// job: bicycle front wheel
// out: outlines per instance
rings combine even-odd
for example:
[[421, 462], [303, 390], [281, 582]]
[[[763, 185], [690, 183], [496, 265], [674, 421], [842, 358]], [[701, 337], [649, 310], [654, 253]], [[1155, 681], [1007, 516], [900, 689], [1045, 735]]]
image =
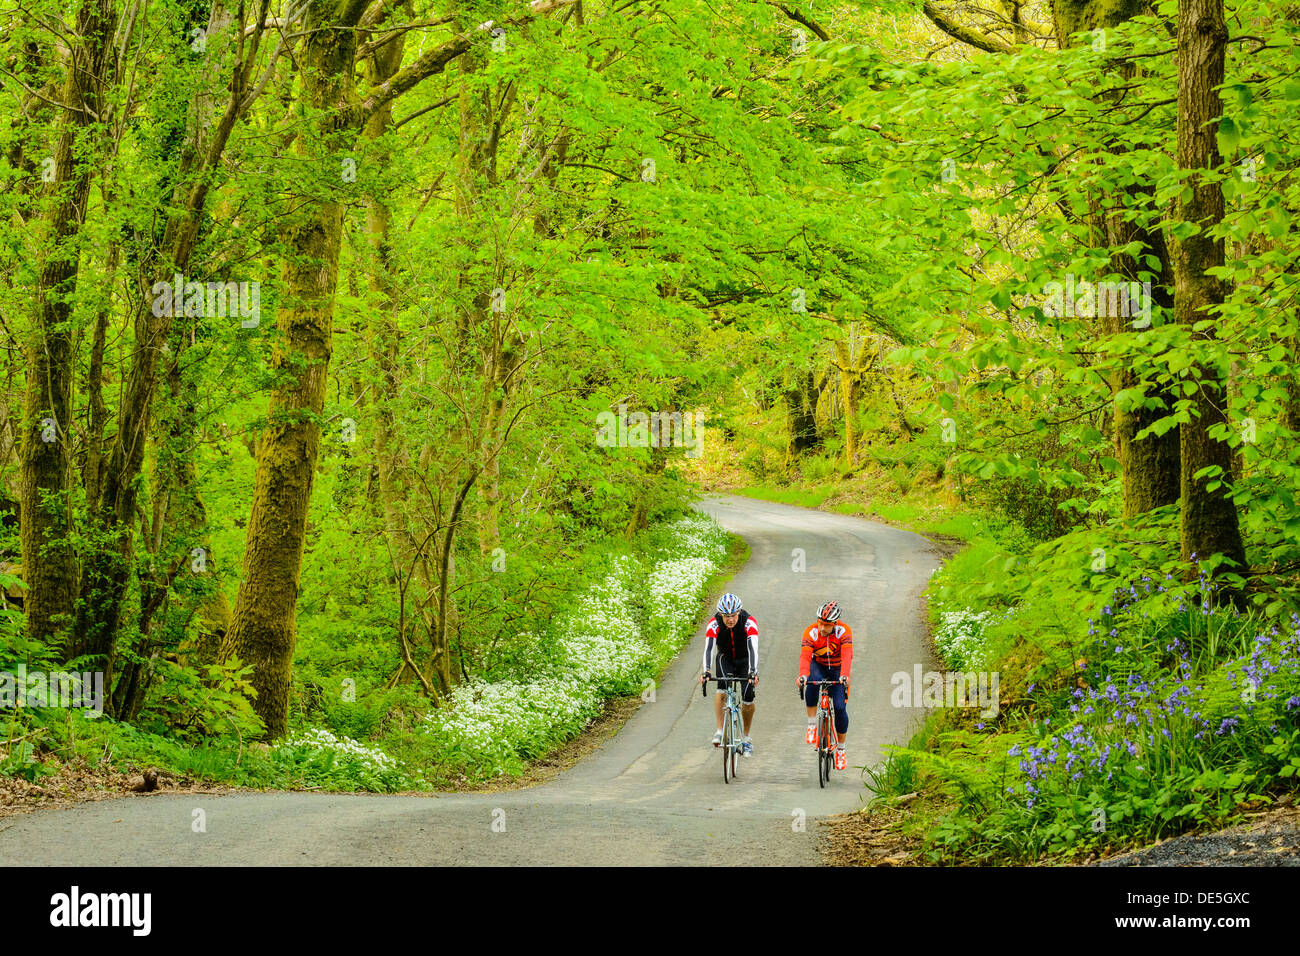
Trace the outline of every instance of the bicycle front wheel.
[[732, 711], [732, 734], [733, 746], [731, 752], [731, 758], [730, 765], [732, 778], [735, 779], [737, 775], [738, 758], [738, 754], [742, 746], [743, 736], [741, 728], [739, 713], [738, 711]]
[[731, 715], [727, 713], [727, 719], [724, 720], [722, 750], [724, 784], [729, 782], [730, 776], [734, 775], [732, 754], [733, 748]]
[[830, 755], [829, 723], [824, 716], [819, 720], [818, 731], [818, 747], [817, 751], [818, 761], [818, 772], [819, 786], [824, 788], [830, 777], [829, 767]]

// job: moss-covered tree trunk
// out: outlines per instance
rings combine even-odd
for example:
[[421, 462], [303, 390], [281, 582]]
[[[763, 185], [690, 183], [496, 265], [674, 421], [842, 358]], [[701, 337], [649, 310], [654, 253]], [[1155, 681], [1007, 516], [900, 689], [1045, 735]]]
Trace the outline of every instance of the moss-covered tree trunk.
[[[179, 556], [181, 564], [180, 575], [198, 575], [204, 584], [178, 604], [177, 613], [199, 624], [194, 641], [180, 650], [199, 664], [209, 664], [218, 659], [220, 644], [231, 624], [231, 608], [220, 582], [220, 566], [208, 529], [208, 510], [200, 493], [193, 437], [200, 431], [198, 377], [194, 369], [181, 367], [187, 346], [187, 335], [174, 336], [173, 355], [167, 374], [169, 405], [160, 422], [163, 447], [158, 452], [159, 494], [156, 506], [154, 551], [170, 569]], [[142, 622], [141, 633], [148, 633]]]
[[[386, 195], [374, 190], [366, 195], [367, 226], [370, 260], [367, 272], [375, 299], [366, 338], [376, 397], [373, 407], [373, 446], [386, 533], [395, 577], [400, 581], [407, 572], [416, 548], [403, 504], [406, 491], [401, 478], [407, 462], [394, 410], [400, 397], [402, 374], [399, 361], [400, 333], [397, 322], [397, 291], [390, 232], [392, 212]], [[376, 52], [368, 71], [371, 82], [381, 82], [392, 76], [400, 65], [405, 43], [404, 35], [393, 38]], [[384, 163], [389, 157], [379, 144], [391, 125], [392, 107], [390, 102], [368, 120], [363, 134], [372, 142], [378, 162]]]
[[24, 601], [27, 636], [44, 641], [61, 636], [72, 612], [77, 588], [77, 568], [69, 539], [71, 508], [67, 493], [69, 487], [73, 366], [71, 321], [79, 270], [78, 234], [85, 212], [96, 164], [86, 138], [92, 133], [94, 119], [101, 115], [104, 88], [113, 65], [111, 42], [116, 24], [116, 7], [112, 0], [87, 0], [79, 10], [62, 97], [63, 104], [54, 154], [54, 169], [42, 248], [49, 251], [39, 266], [35, 327], [26, 344], [27, 378], [20, 458], [21, 543], [26, 590]]
[[783, 401], [786, 407], [787, 441], [787, 462], [793, 458], [815, 449], [820, 444], [817, 432], [815, 410], [817, 401], [814, 370], [807, 368], [791, 372], [782, 392]]
[[370, 4], [363, 0], [339, 0], [312, 5], [303, 20], [304, 46], [299, 56], [300, 96], [311, 125], [294, 139], [294, 148], [304, 167], [331, 171], [338, 177], [286, 222], [280, 238], [287, 251], [282, 277], [283, 300], [276, 314], [281, 337], [271, 363], [285, 374], [271, 395], [267, 427], [258, 446], [242, 577], [230, 631], [221, 651], [224, 658], [233, 654], [253, 666], [254, 706], [272, 739], [286, 731], [296, 630], [296, 607], [309, 504], [320, 441], [319, 419], [323, 408], [332, 343], [334, 299], [344, 218], [341, 165], [362, 127], [375, 113], [470, 48], [469, 38], [463, 34], [433, 48], [358, 100], [354, 82], [359, 34], [379, 30], [396, 4]]
[[1300, 337], [1292, 336], [1287, 344], [1291, 356], [1292, 370], [1286, 381], [1287, 395], [1283, 411], [1282, 422], [1295, 436], [1300, 437]]
[[[334, 306], [344, 211], [337, 189], [326, 186], [322, 195], [287, 222], [280, 237], [287, 251], [282, 274], [283, 299], [276, 313], [280, 337], [270, 363], [283, 376], [270, 399], [267, 426], [258, 445], [253, 497], [250, 508], [242, 576], [229, 633], [223, 646], [223, 656], [235, 655], [253, 668], [251, 681], [257, 694], [254, 706], [272, 739], [286, 732], [293, 652], [296, 639], [296, 611], [307, 518], [320, 442], [319, 418], [323, 410], [332, 345]], [[358, 10], [350, 17], [342, 3], [337, 10], [324, 5], [312, 7], [303, 26], [309, 32], [301, 56], [301, 94], [309, 111], [320, 118], [318, 128], [305, 130], [295, 139], [294, 150], [305, 167], [339, 171], [340, 158], [355, 140], [355, 130], [349, 125]]]
[[[368, 273], [375, 300], [366, 337], [375, 397], [370, 423], [380, 504], [394, 579], [403, 593], [404, 619], [401, 626], [417, 615], [426, 634], [435, 634], [436, 622], [433, 609], [434, 577], [431, 529], [409, 502], [411, 461], [395, 411], [401, 401], [403, 370], [400, 359], [401, 333], [397, 320], [399, 287], [392, 247], [392, 211], [386, 195], [374, 190], [366, 196], [367, 224], [370, 258]], [[367, 69], [372, 85], [389, 80], [399, 70], [406, 45], [403, 33], [378, 48]], [[363, 130], [381, 164], [388, 158], [381, 144], [392, 123], [392, 104], [387, 104], [370, 117]], [[439, 690], [415, 659], [406, 634], [399, 630], [398, 639], [404, 667], [411, 667], [428, 696], [437, 701]]]
[[1147, 0], [1051, 0], [1052, 19], [1058, 46], [1063, 49], [1071, 45], [1071, 35], [1086, 31], [1110, 28], [1146, 12]]
[[91, 352], [85, 386], [89, 410], [85, 444], [85, 462], [82, 478], [86, 501], [97, 502], [103, 478], [105, 459], [104, 453], [105, 433], [108, 421], [108, 408], [103, 396], [104, 359], [109, 321], [113, 303], [111, 287], [116, 279], [120, 257], [120, 244], [114, 241], [109, 248], [105, 270], [106, 277], [104, 299], [96, 315], [92, 336]]
[[[154, 312], [151, 289], [144, 289], [137, 311], [131, 366], [119, 409], [117, 432], [105, 466], [97, 500], [90, 502], [91, 519], [102, 542], [86, 559], [73, 653], [98, 655], [106, 661], [106, 684], [111, 678], [114, 651], [123, 605], [134, 572], [134, 525], [158, 379], [158, 361], [173, 326], [175, 307]], [[219, 89], [222, 66], [234, 62], [226, 92], [198, 94], [186, 116], [186, 143], [176, 171], [181, 212], [169, 218], [162, 237], [161, 252], [150, 251], [146, 259], [145, 274], [169, 283], [174, 273], [185, 273], [199, 240], [214, 172], [242, 109], [269, 1], [262, 0], [257, 15], [259, 25], [247, 40], [241, 31], [234, 31], [238, 39], [223, 44], [213, 43], [196, 67], [204, 90]], [[206, 33], [212, 35], [229, 34], [234, 15], [219, 2], [213, 9]], [[226, 96], [223, 111], [217, 98]]]
[[[1145, 390], [1158, 407], [1125, 408], [1118, 403], [1114, 406], [1114, 439], [1121, 468], [1123, 515], [1128, 518], [1177, 501], [1180, 493], [1180, 460], [1178, 428], [1138, 439], [1139, 434], [1157, 420], [1171, 413], [1174, 397], [1171, 390], [1152, 385]], [[1131, 218], [1132, 210], [1150, 202], [1150, 192], [1137, 183], [1124, 188], [1119, 208], [1097, 214], [1094, 220], [1096, 232], [1112, 249], [1138, 241], [1142, 250], [1137, 256], [1122, 252], [1111, 257], [1112, 270], [1131, 281], [1138, 281], [1140, 257], [1153, 256], [1160, 262], [1159, 274], [1152, 286], [1152, 306], [1173, 311], [1173, 274], [1168, 247], [1160, 231], [1147, 229]], [[1139, 0], [1057, 0], [1052, 5], [1054, 25], [1059, 47], [1071, 46], [1071, 35], [1084, 31], [1110, 29], [1145, 11]], [[1138, 387], [1142, 376], [1129, 365], [1113, 374], [1111, 384], [1116, 393]], [[1108, 337], [1129, 333], [1130, 316], [1104, 315], [1101, 329]], [[1135, 78], [1139, 69], [1129, 61], [1120, 65], [1119, 74], [1128, 81]], [[1121, 146], [1111, 145], [1111, 152], [1121, 152]]]
[[[492, 263], [490, 276], [470, 254], [461, 272], [460, 283], [465, 290], [459, 318], [465, 339], [473, 343], [478, 354], [481, 391], [477, 432], [464, 438], [476, 444], [475, 454], [480, 474], [477, 484], [479, 497], [478, 526], [480, 550], [487, 554], [499, 545], [500, 474], [496, 436], [504, 414], [508, 391], [513, 389], [514, 344], [508, 313], [513, 304], [504, 283], [502, 263]], [[464, 235], [474, 242], [491, 226], [495, 213], [512, 216], [514, 211], [497, 208], [502, 199], [498, 189], [497, 151], [499, 132], [513, 104], [513, 83], [508, 81], [499, 100], [492, 85], [483, 76], [483, 55], [473, 50], [458, 60], [462, 81], [459, 93], [459, 146], [457, 158], [456, 210]]]
[[[1217, 87], [1223, 83], [1227, 37], [1222, 0], [1181, 0], [1177, 40], [1178, 92], [1177, 157], [1179, 169], [1191, 171], [1189, 196], [1180, 203], [1180, 219], [1197, 225], [1197, 232], [1175, 243], [1176, 321], [1188, 328], [1193, 345], [1213, 339], [1213, 325], [1192, 331], [1194, 323], [1213, 323], [1213, 309], [1225, 300], [1223, 282], [1208, 272], [1225, 264], [1224, 241], [1211, 235], [1224, 216], [1224, 197], [1220, 184], [1204, 173], [1221, 165], [1215, 133], [1223, 111]], [[1181, 541], [1183, 558], [1223, 555], [1238, 569], [1244, 568], [1245, 556], [1235, 505], [1229, 496], [1232, 477], [1231, 446], [1210, 436], [1210, 428], [1225, 423], [1226, 391], [1221, 369], [1208, 365], [1194, 365], [1189, 371], [1197, 387], [1192, 396], [1191, 419], [1181, 426]], [[1213, 469], [1207, 476], [1197, 474], [1205, 469]]]
[[841, 397], [845, 422], [845, 454], [846, 464], [850, 469], [857, 465], [859, 439], [857, 421], [862, 378], [869, 358], [869, 350], [858, 342], [854, 324], [849, 324], [849, 340], [840, 339], [834, 340], [835, 366], [839, 372]]
[[[1180, 494], [1180, 466], [1179, 431], [1177, 427], [1139, 439], [1138, 435], [1156, 421], [1173, 413], [1174, 395], [1171, 388], [1148, 384], [1145, 392], [1157, 407], [1126, 408], [1117, 403], [1113, 406], [1115, 439], [1121, 469], [1123, 516], [1131, 517], [1177, 502]], [[1113, 247], [1137, 241], [1161, 262], [1162, 273], [1152, 288], [1151, 306], [1170, 312], [1174, 310], [1174, 296], [1170, 294], [1173, 278], [1167, 247], [1161, 235], [1140, 228], [1117, 215], [1108, 218], [1108, 244]], [[1116, 392], [1138, 387], [1142, 377], [1132, 366], [1126, 365], [1113, 376], [1112, 384]], [[1112, 257], [1113, 269], [1128, 280], [1136, 282], [1139, 267], [1135, 257], [1122, 253]], [[1105, 333], [1112, 336], [1128, 333], [1127, 320], [1122, 315], [1105, 316], [1103, 326]]]

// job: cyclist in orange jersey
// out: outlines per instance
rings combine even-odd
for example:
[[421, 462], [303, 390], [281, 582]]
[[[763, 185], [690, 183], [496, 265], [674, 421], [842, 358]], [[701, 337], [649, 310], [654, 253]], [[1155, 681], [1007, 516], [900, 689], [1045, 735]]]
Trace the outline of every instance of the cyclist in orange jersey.
[[816, 686], [806, 686], [809, 681], [837, 680], [840, 686], [831, 689], [838, 745], [835, 756], [835, 769], [844, 770], [847, 764], [845, 744], [848, 725], [847, 700], [849, 692], [852, 655], [852, 631], [848, 625], [840, 621], [840, 608], [836, 601], [824, 603], [819, 609], [817, 622], [805, 630], [802, 636], [799, 687], [804, 696], [809, 723], [806, 735], [806, 743], [816, 744], [816, 714], [819, 694]]

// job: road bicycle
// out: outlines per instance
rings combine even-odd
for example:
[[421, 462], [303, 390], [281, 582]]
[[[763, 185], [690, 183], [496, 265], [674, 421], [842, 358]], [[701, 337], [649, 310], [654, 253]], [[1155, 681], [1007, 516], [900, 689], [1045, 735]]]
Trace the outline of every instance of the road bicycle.
[[[819, 786], [824, 788], [830, 777], [830, 773], [834, 766], [835, 753], [838, 746], [838, 737], [835, 730], [833, 704], [830, 688], [840, 684], [841, 680], [824, 680], [820, 681], [805, 681], [803, 686], [820, 686], [817, 716], [816, 735]], [[802, 688], [799, 695], [803, 697]]]
[[726, 696], [723, 714], [723, 740], [720, 748], [723, 759], [723, 772], [724, 784], [736, 777], [737, 758], [743, 746], [743, 736], [740, 693], [732, 684], [750, 683], [748, 678], [708, 678], [701, 681], [701, 695], [707, 697], [707, 683], [715, 683], [720, 686], [725, 685]]

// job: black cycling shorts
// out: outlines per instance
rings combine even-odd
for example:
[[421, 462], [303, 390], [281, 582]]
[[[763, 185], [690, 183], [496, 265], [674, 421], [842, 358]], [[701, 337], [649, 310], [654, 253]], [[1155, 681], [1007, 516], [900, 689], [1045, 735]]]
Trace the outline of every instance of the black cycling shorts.
[[[718, 652], [715, 656], [715, 665], [714, 676], [718, 678], [747, 678], [749, 674], [748, 660], [738, 661], [733, 660]], [[742, 700], [746, 703], [754, 703], [756, 689], [753, 681], [746, 681], [740, 689]], [[725, 692], [725, 687], [717, 684], [719, 693]]]

